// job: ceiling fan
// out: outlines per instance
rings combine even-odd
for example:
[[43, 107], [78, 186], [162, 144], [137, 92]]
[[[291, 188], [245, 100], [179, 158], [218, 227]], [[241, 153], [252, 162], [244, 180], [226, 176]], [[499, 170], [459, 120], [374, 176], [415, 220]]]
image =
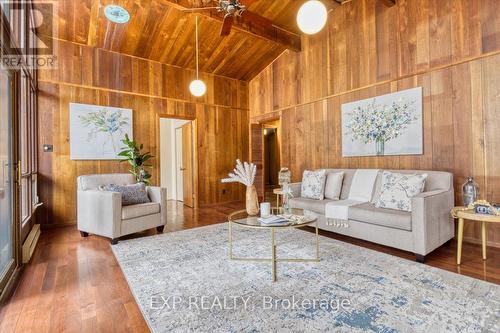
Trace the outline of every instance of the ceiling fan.
[[218, 3], [218, 6], [193, 8], [183, 10], [189, 12], [214, 11], [224, 14], [223, 24], [220, 32], [220, 36], [226, 36], [230, 34], [235, 17], [238, 17], [251, 24], [252, 23], [265, 26], [272, 26], [272, 21], [248, 10], [246, 7], [257, 0], [211, 0], [207, 3]]

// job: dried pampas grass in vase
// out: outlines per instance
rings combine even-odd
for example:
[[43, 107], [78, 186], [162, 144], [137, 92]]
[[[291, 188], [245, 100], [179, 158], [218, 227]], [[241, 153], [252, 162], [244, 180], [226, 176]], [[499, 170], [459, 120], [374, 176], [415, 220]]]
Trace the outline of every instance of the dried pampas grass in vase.
[[256, 173], [256, 164], [246, 162], [242, 163], [239, 159], [236, 162], [236, 167], [232, 172], [228, 174], [229, 178], [222, 179], [222, 183], [227, 183], [238, 182], [246, 186], [246, 210], [249, 215], [257, 215], [259, 212], [259, 206], [257, 192], [256, 188], [254, 184]]

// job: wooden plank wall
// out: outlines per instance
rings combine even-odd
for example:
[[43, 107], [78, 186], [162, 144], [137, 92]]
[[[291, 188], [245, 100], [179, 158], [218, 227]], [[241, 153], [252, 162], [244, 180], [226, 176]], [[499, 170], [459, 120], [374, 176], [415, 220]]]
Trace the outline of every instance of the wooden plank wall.
[[248, 160], [248, 88], [246, 82], [210, 75], [202, 75], [208, 87], [207, 96], [196, 100], [189, 94], [188, 86], [194, 75], [192, 71], [63, 41], [58, 41], [59, 69], [50, 71], [46, 70], [40, 71], [39, 84], [39, 144], [54, 144], [54, 153], [45, 153], [39, 148], [39, 185], [41, 200], [45, 205], [40, 214], [42, 223], [49, 224], [76, 223], [76, 176], [84, 174], [122, 172], [127, 172], [127, 164], [116, 161], [70, 161], [69, 156], [69, 102], [114, 106], [134, 109], [134, 137], [157, 157], [153, 160], [153, 183], [158, 184], [160, 179], [159, 164], [159, 118], [168, 116], [192, 119], [197, 119], [198, 126], [199, 194], [200, 206], [244, 199], [244, 188], [237, 184], [221, 184], [220, 180], [232, 169], [237, 158]]
[[[303, 38], [303, 51], [299, 53], [286, 52], [249, 83], [250, 119], [252, 124], [280, 113], [282, 122], [282, 149], [283, 165], [291, 168], [294, 180], [300, 180], [303, 169], [328, 167], [418, 169], [446, 170], [454, 173], [457, 204], [461, 201], [461, 185], [469, 175], [473, 175], [480, 185], [484, 199], [500, 203], [500, 72], [500, 0], [397, 0], [397, 6], [387, 8], [378, 0], [354, 0], [330, 12], [328, 27], [317, 36]], [[342, 158], [340, 107], [344, 103], [419, 86], [424, 88], [424, 155], [418, 156]], [[479, 224], [466, 224], [466, 240], [480, 241]], [[488, 238], [491, 245], [500, 246], [500, 226], [489, 225]]]

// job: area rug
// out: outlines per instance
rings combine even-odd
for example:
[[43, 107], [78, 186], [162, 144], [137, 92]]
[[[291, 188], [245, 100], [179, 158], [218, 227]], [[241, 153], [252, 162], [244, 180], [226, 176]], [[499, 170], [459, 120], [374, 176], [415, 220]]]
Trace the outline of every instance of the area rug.
[[[397, 332], [500, 332], [500, 286], [328, 238], [320, 237], [321, 262], [317, 263], [278, 263], [278, 282], [272, 282], [270, 264], [232, 261], [228, 257], [228, 224], [220, 224], [206, 227], [123, 241], [112, 247], [131, 289], [152, 332]], [[266, 230], [255, 230], [234, 226], [234, 256], [270, 257], [270, 232]], [[314, 234], [300, 230], [277, 231], [278, 257], [313, 257], [315, 249]]]

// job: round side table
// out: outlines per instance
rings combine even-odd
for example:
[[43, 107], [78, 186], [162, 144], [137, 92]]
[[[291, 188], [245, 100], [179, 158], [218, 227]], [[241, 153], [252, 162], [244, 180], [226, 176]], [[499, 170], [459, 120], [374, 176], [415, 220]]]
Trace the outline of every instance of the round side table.
[[282, 188], [277, 188], [273, 190], [273, 194], [277, 195], [276, 196], [276, 208], [280, 208], [282, 206], [279, 204], [283, 201], [279, 199], [283, 197], [284, 193]]
[[483, 260], [487, 259], [486, 252], [487, 234], [486, 229], [487, 223], [500, 223], [500, 216], [495, 215], [481, 214], [476, 213], [475, 211], [462, 206], [459, 206], [452, 209], [451, 213], [454, 219], [458, 219], [458, 231], [457, 254], [457, 265], [461, 265], [461, 257], [463, 236], [463, 232], [464, 220], [479, 221], [481, 222], [482, 253]]

